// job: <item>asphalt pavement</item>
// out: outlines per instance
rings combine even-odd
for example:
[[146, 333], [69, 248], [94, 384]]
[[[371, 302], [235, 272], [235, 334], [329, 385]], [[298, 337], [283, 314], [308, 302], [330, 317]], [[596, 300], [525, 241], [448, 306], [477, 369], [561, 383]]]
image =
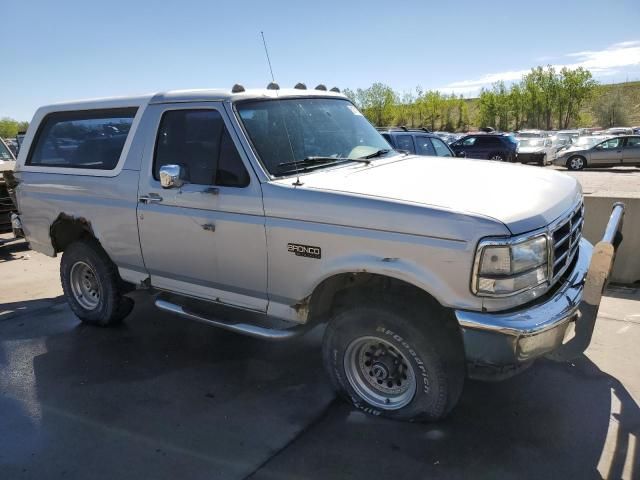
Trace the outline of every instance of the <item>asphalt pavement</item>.
[[574, 362], [555, 363], [545, 359], [513, 379], [496, 383], [467, 382], [459, 405], [447, 420], [436, 424], [407, 424], [366, 416], [335, 397], [322, 368], [320, 357], [321, 327], [286, 343], [273, 343], [239, 336], [157, 311], [146, 294], [136, 293], [136, 308], [121, 327], [105, 329], [81, 325], [61, 297], [57, 268], [59, 259], [46, 258], [16, 243], [0, 247], [0, 479], [190, 479], [465, 478], [640, 478], [640, 290], [614, 287], [605, 296], [591, 348]]

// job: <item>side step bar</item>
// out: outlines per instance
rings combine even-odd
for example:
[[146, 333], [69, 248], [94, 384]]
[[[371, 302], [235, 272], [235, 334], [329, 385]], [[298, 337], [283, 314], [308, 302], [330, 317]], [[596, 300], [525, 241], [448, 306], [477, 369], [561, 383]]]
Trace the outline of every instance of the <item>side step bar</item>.
[[276, 329], [249, 323], [239, 323], [227, 322], [218, 318], [201, 313], [196, 313], [189, 311], [183, 306], [159, 298], [155, 300], [155, 305], [158, 309], [175, 314], [210, 325], [234, 332], [257, 338], [271, 340], [286, 340], [301, 335], [308, 330], [308, 325], [300, 325], [285, 329]]

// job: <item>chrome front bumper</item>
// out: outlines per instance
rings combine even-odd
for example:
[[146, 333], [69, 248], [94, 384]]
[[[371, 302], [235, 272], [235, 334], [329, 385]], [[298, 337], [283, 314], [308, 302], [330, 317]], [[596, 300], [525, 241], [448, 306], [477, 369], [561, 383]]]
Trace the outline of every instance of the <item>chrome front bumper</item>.
[[[557, 356], [572, 358], [582, 353], [589, 346], [603, 290], [608, 282], [615, 257], [615, 253], [621, 241], [622, 220], [624, 215], [624, 204], [615, 204], [602, 241], [594, 247], [585, 239], [581, 240], [574, 268], [550, 298], [521, 310], [493, 313], [488, 313], [457, 310], [455, 314], [461, 328], [470, 375], [482, 378], [488, 376], [508, 376], [518, 371], [521, 366], [529, 364], [533, 359], [553, 352]], [[574, 326], [576, 335], [565, 343]]]

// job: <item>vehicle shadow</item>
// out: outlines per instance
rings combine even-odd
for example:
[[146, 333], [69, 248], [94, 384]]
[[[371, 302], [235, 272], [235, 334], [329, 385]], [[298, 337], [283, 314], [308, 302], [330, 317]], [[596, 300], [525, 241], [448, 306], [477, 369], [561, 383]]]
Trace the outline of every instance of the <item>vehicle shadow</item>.
[[[500, 383], [467, 382], [460, 404], [446, 421], [434, 424], [406, 424], [368, 416], [338, 402], [321, 422], [252, 477], [256, 479], [295, 478], [448, 478], [507, 478], [518, 479], [560, 478], [637, 478], [640, 473], [640, 409], [625, 387], [616, 379], [602, 371], [584, 355], [572, 363], [559, 364], [544, 360], [519, 376]], [[633, 466], [633, 470], [623, 472], [625, 461]]]
[[0, 478], [210, 478], [213, 472], [221, 478], [242, 478], [262, 464], [324, 410], [335, 396], [324, 380], [318, 347], [321, 332], [313, 331], [309, 335], [287, 343], [274, 344], [237, 335], [156, 311], [148, 298], [140, 300], [123, 325], [109, 329], [82, 325], [65, 304], [35, 315], [27, 313], [0, 323], [0, 409], [0, 449]]
[[254, 478], [514, 478], [632, 478], [640, 474], [640, 408], [620, 381], [601, 370], [584, 354], [572, 362], [541, 361], [517, 377], [496, 384], [468, 381], [459, 405], [445, 421], [434, 424], [406, 424], [365, 415], [334, 397], [320, 361], [321, 328], [290, 342], [272, 343], [243, 337], [156, 311], [148, 300], [139, 299], [133, 313], [120, 328], [99, 328], [82, 325], [63, 303], [34, 314], [35, 309], [0, 323], [0, 478], [209, 478], [214, 471], [221, 478], [242, 478], [254, 471]]

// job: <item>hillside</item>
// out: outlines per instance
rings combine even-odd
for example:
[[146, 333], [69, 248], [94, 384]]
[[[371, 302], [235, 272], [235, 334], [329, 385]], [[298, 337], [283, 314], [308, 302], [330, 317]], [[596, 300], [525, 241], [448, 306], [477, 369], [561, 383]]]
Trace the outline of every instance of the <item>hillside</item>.
[[[626, 125], [620, 126], [636, 126], [640, 125], [640, 81], [633, 81], [614, 84], [602, 84], [599, 88], [599, 95], [613, 95], [618, 89], [622, 98], [622, 102], [626, 109], [628, 121]], [[581, 110], [581, 127], [593, 127], [598, 126], [593, 113], [593, 105], [597, 97], [595, 97], [585, 104]], [[478, 117], [478, 98], [469, 98], [467, 102], [470, 117], [473, 123]]]

